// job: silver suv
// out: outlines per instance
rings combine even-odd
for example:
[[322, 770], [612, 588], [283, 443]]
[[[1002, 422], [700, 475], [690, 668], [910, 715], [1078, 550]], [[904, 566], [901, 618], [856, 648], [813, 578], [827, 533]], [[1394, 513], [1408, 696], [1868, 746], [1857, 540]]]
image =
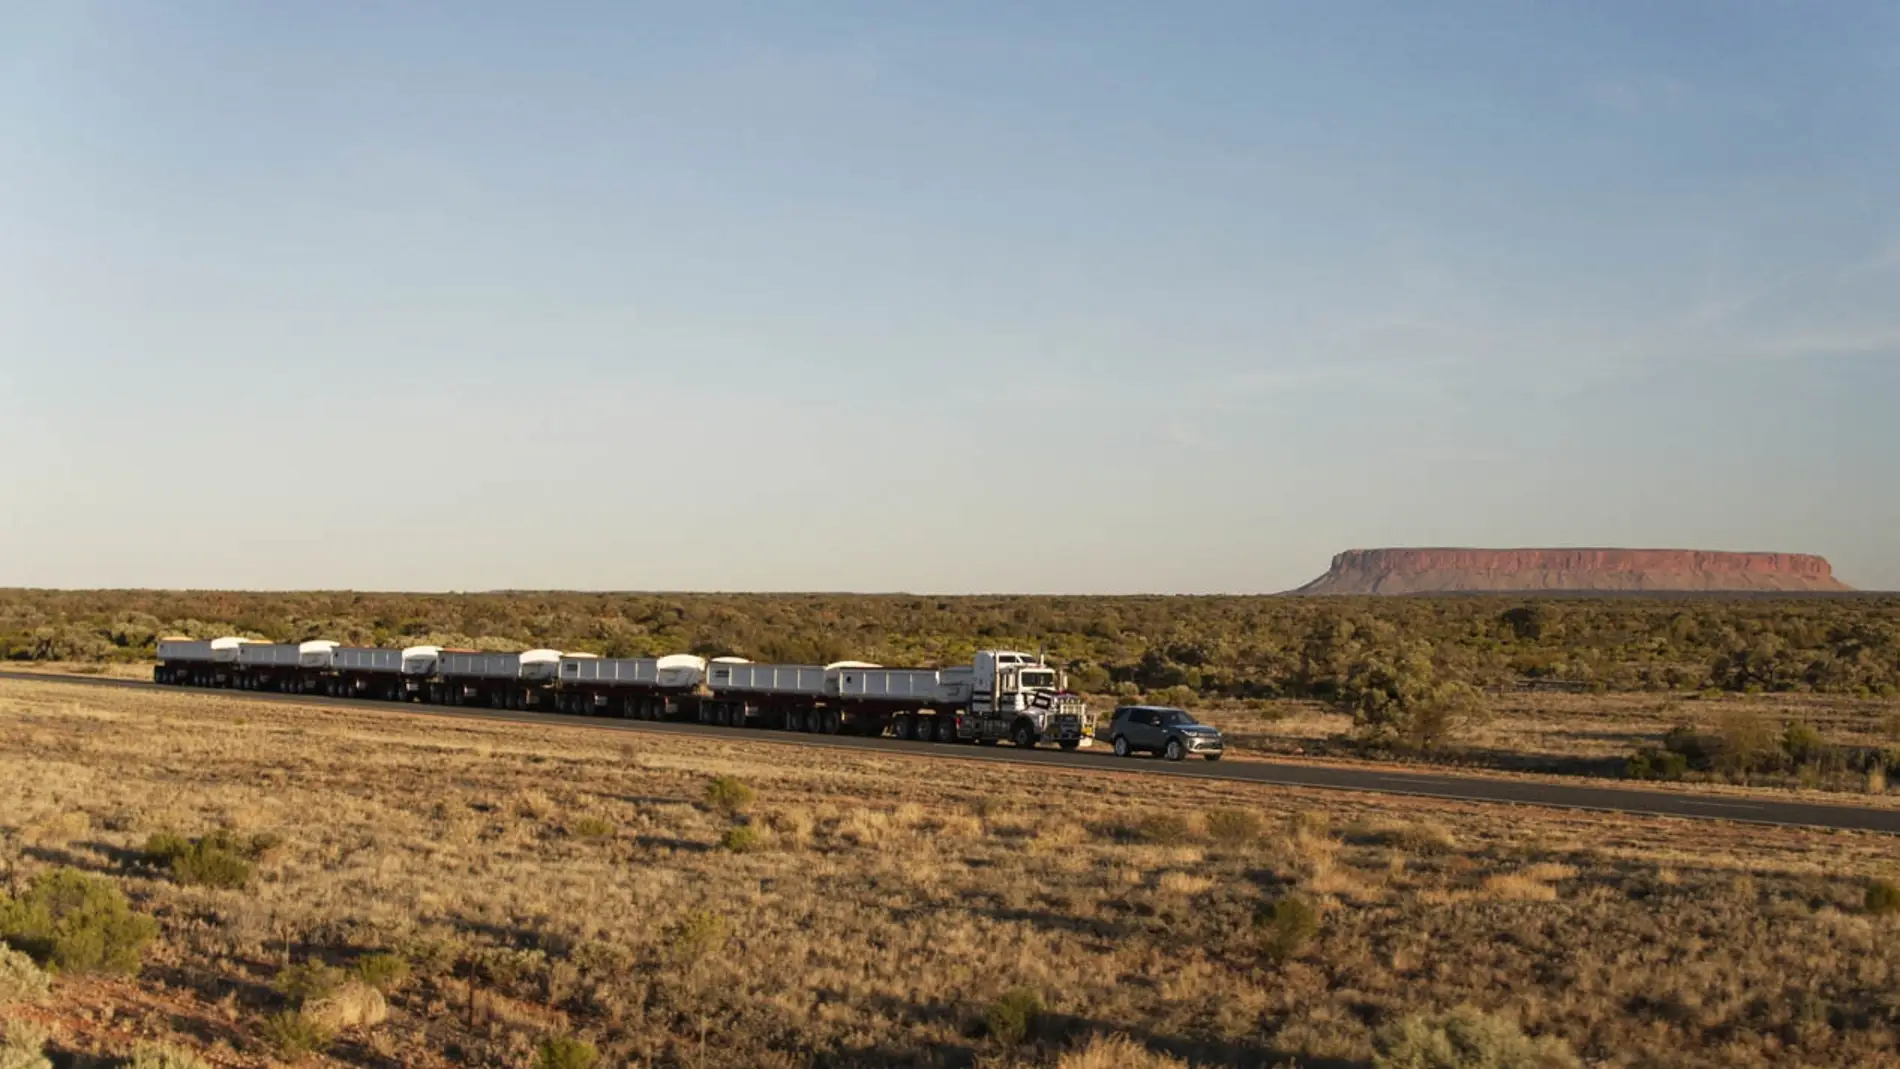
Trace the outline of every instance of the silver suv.
[[1182, 709], [1156, 706], [1123, 706], [1116, 710], [1107, 731], [1116, 756], [1126, 757], [1136, 750], [1160, 754], [1171, 760], [1180, 760], [1190, 754], [1202, 756], [1211, 761], [1218, 761], [1224, 753], [1224, 739], [1216, 728], [1198, 722]]

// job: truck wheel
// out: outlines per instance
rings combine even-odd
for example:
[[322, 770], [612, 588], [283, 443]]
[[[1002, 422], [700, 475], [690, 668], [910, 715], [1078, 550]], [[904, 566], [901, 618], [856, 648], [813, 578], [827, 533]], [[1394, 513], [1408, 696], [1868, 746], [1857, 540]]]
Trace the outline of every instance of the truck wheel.
[[956, 741], [956, 737], [954, 720], [951, 716], [939, 714], [935, 719], [934, 740], [939, 743], [952, 743]]
[[908, 714], [901, 714], [893, 719], [893, 733], [897, 739], [909, 741], [916, 737], [916, 725], [914, 719]]
[[1181, 761], [1185, 755], [1185, 750], [1180, 740], [1177, 738], [1169, 740], [1165, 747], [1164, 754], [1167, 760], [1174, 761]]
[[821, 715], [823, 734], [834, 735], [838, 734], [841, 728], [841, 721], [839, 712], [834, 709], [825, 709]]
[[1080, 743], [1080, 739], [1064, 739], [1059, 742], [1060, 748], [1065, 751], [1073, 751], [1079, 748]]
[[1011, 737], [1014, 745], [1023, 748], [1033, 748], [1037, 741], [1036, 732], [1028, 720], [1021, 720], [1016, 723], [1012, 731]]

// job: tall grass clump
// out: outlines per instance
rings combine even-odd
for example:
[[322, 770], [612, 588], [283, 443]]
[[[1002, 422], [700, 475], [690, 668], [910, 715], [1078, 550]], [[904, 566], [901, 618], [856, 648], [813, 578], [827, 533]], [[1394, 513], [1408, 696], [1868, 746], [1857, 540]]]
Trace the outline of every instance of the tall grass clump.
[[131, 1056], [123, 1065], [122, 1069], [212, 1069], [207, 1062], [191, 1051], [168, 1044], [148, 1043], [136, 1046]]
[[38, 1002], [50, 993], [49, 978], [28, 955], [0, 943], [0, 1006], [16, 1003]]

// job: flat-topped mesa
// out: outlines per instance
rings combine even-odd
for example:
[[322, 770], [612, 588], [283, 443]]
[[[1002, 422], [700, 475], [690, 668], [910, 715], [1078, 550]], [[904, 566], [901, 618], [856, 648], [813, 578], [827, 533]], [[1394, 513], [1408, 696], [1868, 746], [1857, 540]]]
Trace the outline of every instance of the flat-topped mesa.
[[1351, 550], [1335, 555], [1329, 572], [1291, 593], [1315, 595], [1354, 595], [1487, 592], [1842, 592], [1852, 590], [1834, 578], [1829, 563], [1820, 556], [1788, 553], [1598, 548], [1390, 548]]

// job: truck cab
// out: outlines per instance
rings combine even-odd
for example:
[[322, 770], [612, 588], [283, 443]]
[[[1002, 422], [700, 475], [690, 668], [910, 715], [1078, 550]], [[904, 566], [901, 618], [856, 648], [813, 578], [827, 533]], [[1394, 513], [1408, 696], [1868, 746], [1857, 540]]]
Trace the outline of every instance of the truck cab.
[[1063, 672], [1047, 664], [1043, 657], [1017, 651], [989, 650], [975, 654], [971, 684], [970, 709], [977, 722], [979, 742], [1004, 737], [1025, 748], [1044, 740], [1054, 740], [1065, 750], [1090, 745], [1095, 729], [1082, 698], [1068, 692]]

